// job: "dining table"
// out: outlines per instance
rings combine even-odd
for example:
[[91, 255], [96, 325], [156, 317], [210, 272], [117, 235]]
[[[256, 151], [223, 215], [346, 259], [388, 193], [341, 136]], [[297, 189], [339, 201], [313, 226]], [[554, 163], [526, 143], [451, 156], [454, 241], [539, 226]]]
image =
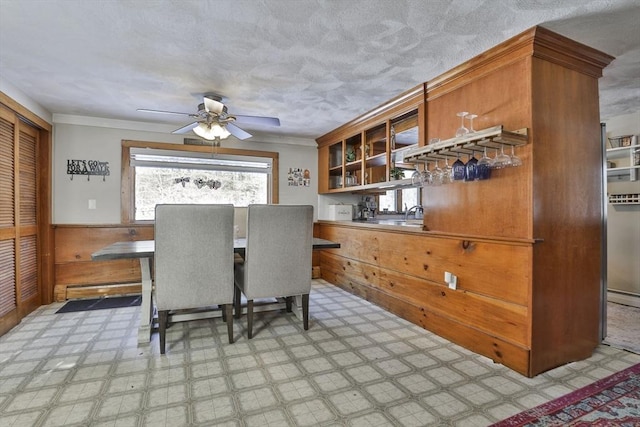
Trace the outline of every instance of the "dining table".
[[[153, 259], [155, 251], [155, 240], [141, 240], [139, 241], [122, 241], [113, 243], [95, 252], [91, 256], [92, 260], [99, 261], [127, 259], [139, 259], [141, 275], [141, 293], [142, 301], [140, 307], [140, 324], [138, 328], [137, 343], [142, 344], [149, 343], [153, 331], [155, 309], [153, 302]], [[314, 250], [340, 248], [340, 243], [314, 237], [312, 244]], [[244, 256], [246, 245], [246, 238], [235, 238], [234, 243], [234, 253]], [[191, 319], [199, 318], [197, 314], [185, 314]], [[298, 309], [293, 311], [299, 316], [300, 312], [299, 307], [293, 307]]]

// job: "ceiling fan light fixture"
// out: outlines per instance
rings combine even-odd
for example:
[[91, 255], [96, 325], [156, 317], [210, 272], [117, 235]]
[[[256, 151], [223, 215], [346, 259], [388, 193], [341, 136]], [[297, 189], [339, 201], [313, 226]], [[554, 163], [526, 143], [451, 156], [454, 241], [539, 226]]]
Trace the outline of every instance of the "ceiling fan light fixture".
[[215, 123], [210, 124], [202, 122], [197, 125], [193, 130], [197, 135], [207, 140], [225, 139], [231, 135], [229, 131], [222, 125]]

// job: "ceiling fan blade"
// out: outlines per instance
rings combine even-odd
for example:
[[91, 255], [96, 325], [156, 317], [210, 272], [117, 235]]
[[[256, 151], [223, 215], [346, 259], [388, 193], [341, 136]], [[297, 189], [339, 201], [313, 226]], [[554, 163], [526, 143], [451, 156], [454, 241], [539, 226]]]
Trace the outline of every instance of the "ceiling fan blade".
[[143, 109], [137, 109], [138, 113], [139, 112], [153, 113], [162, 114], [184, 115], [193, 117], [197, 117], [197, 115], [191, 113], [177, 112], [159, 110]]
[[231, 123], [227, 123], [226, 128], [232, 135], [241, 140], [243, 140], [251, 137], [252, 135]]
[[172, 134], [183, 134], [188, 132], [194, 129], [199, 123], [200, 122], [194, 122], [192, 123], [187, 125], [173, 131]]
[[280, 120], [275, 117], [252, 116], [244, 115], [238, 115], [232, 114], [236, 119], [235, 121], [239, 123], [259, 125], [276, 126], [280, 126]]
[[205, 96], [204, 98], [204, 102], [205, 110], [210, 113], [213, 113], [218, 115], [221, 114], [224, 108], [224, 104], [216, 100], [209, 98]]

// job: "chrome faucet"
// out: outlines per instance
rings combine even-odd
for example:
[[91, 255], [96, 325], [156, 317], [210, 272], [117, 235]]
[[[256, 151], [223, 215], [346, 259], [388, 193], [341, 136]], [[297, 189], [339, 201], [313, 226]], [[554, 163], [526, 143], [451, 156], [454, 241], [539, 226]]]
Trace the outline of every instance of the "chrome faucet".
[[423, 219], [424, 215], [423, 212], [423, 207], [420, 205], [416, 205], [406, 210], [405, 215], [405, 219], [406, 221], [411, 213], [411, 212], [415, 210], [414, 214], [414, 218], [417, 219]]

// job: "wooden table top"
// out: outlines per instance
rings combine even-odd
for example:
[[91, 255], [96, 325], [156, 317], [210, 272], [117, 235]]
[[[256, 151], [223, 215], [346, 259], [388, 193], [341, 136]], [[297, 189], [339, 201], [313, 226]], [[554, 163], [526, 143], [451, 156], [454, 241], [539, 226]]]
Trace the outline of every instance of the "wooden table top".
[[[140, 241], [126, 241], [114, 243], [93, 253], [91, 258], [96, 261], [109, 260], [139, 258], [149, 258], [154, 256], [155, 248], [155, 244], [154, 240], [142, 240]], [[340, 243], [313, 237], [313, 249], [325, 249], [340, 248]], [[234, 252], [243, 254], [246, 247], [246, 238], [234, 239]]]

